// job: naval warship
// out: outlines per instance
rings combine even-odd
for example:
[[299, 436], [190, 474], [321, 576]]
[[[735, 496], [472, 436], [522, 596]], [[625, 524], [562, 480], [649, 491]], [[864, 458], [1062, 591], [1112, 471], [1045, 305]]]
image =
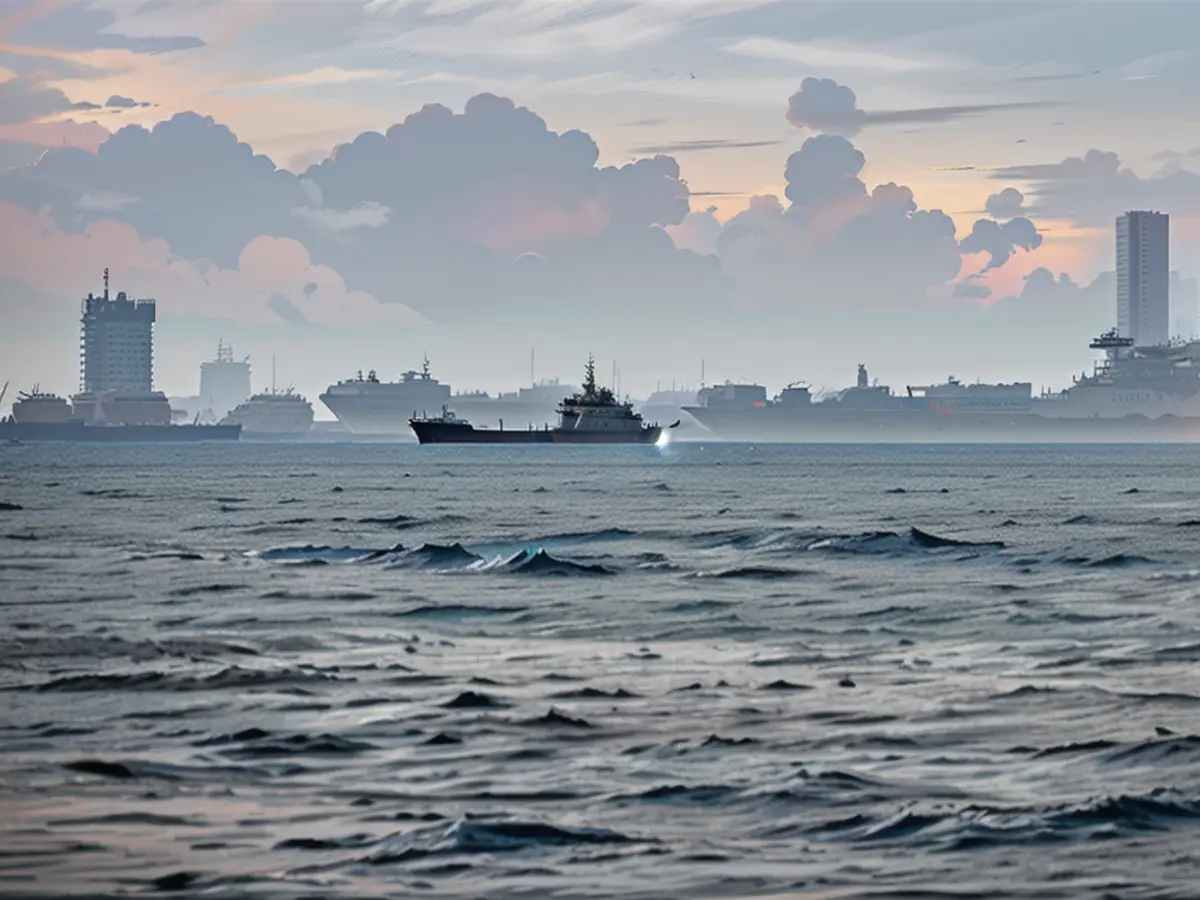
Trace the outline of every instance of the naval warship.
[[1139, 348], [1113, 328], [1091, 341], [1090, 347], [1103, 353], [1090, 374], [1082, 372], [1067, 389], [1034, 395], [1031, 383], [964, 384], [952, 376], [941, 384], [907, 386], [901, 393], [871, 380], [864, 365], [859, 365], [856, 386], [817, 399], [803, 382], [790, 385], [770, 400], [761, 384], [727, 384], [702, 388], [694, 405], [683, 409], [718, 438], [737, 441], [821, 442], [1180, 442], [1200, 439], [1200, 340]]
[[409, 424], [421, 444], [440, 443], [478, 443], [495, 444], [530, 443], [583, 444], [653, 444], [659, 441], [666, 429], [647, 424], [640, 413], [635, 412], [631, 403], [618, 401], [610, 389], [596, 385], [593, 359], [589, 356], [583, 389], [563, 399], [556, 410], [560, 421], [556, 427], [504, 429], [502, 421], [499, 428], [476, 427], [444, 406], [440, 416], [410, 418]]

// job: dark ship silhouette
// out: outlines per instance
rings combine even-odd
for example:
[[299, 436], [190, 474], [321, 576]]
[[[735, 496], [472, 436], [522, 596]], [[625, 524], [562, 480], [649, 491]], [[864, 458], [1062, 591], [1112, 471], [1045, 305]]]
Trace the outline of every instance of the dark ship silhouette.
[[485, 443], [489, 444], [544, 443], [583, 444], [653, 444], [659, 441], [667, 429], [645, 423], [641, 415], [634, 411], [631, 403], [618, 401], [610, 389], [596, 385], [593, 357], [589, 356], [584, 385], [581, 391], [563, 399], [557, 409], [559, 424], [553, 428], [549, 427], [505, 430], [501, 421], [499, 429], [477, 428], [444, 407], [440, 416], [410, 418], [409, 424], [421, 444], [436, 443]]

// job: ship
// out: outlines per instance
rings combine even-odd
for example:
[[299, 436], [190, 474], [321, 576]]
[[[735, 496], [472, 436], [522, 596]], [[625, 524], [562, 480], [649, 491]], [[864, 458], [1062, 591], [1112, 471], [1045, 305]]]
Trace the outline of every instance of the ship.
[[255, 441], [295, 441], [303, 439], [311, 430], [314, 418], [313, 405], [290, 386], [281, 391], [275, 389], [275, 370], [273, 357], [272, 362], [272, 382], [270, 390], [255, 394], [239, 404], [221, 420], [221, 424], [239, 424], [242, 429], [241, 435], [243, 439]]
[[404, 372], [397, 381], [382, 381], [375, 370], [332, 384], [318, 398], [352, 434], [359, 437], [390, 438], [412, 438], [408, 419], [447, 407], [483, 426], [498, 427], [501, 421], [530, 423], [543, 422], [554, 415], [558, 403], [580, 389], [554, 380], [533, 382], [527, 387], [493, 396], [484, 391], [452, 392], [449, 385], [431, 375], [429, 360], [425, 358], [421, 369]]
[[593, 359], [589, 356], [583, 388], [562, 400], [557, 408], [558, 424], [553, 428], [548, 425], [505, 430], [501, 421], [499, 428], [476, 427], [447, 408], [443, 408], [441, 415], [410, 418], [409, 424], [421, 444], [442, 443], [523, 444], [529, 443], [554, 444], [655, 444], [662, 438], [666, 429], [646, 423], [640, 413], [634, 411], [632, 403], [618, 401], [610, 389], [596, 385]]
[[220, 441], [239, 440], [241, 425], [172, 424], [172, 411], [164, 393], [153, 390], [153, 325], [157, 316], [154, 299], [129, 299], [123, 291], [110, 298], [108, 270], [104, 269], [104, 294], [94, 297], [90, 292], [81, 305], [81, 390], [72, 396], [70, 404], [63, 398], [35, 390], [21, 393], [8, 417], [0, 421], [0, 441], [163, 442]]
[[294, 441], [303, 439], [312, 427], [314, 415], [311, 403], [292, 388], [279, 391], [273, 390], [256, 394], [240, 404], [221, 420], [222, 425], [237, 424], [241, 426], [241, 437], [246, 440], [261, 441]]
[[1056, 443], [1185, 442], [1200, 440], [1200, 340], [1140, 348], [1113, 328], [1091, 341], [1090, 347], [1103, 353], [1090, 374], [1082, 372], [1067, 389], [1035, 395], [1030, 382], [964, 384], [952, 375], [940, 384], [907, 386], [901, 393], [870, 379], [865, 365], [859, 365], [856, 386], [817, 399], [807, 384], [794, 382], [770, 400], [763, 385], [727, 384], [702, 388], [695, 405], [683, 409], [718, 438], [737, 441], [818, 442], [1052, 442]]
[[65, 422], [73, 416], [70, 403], [64, 398], [52, 393], [42, 392], [36, 383], [31, 391], [20, 391], [16, 400], [12, 406], [11, 414], [14, 421], [24, 423]]

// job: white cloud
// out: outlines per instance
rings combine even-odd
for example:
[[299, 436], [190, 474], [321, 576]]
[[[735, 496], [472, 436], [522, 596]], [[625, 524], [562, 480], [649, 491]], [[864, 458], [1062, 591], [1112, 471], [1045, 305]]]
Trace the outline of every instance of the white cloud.
[[338, 210], [323, 208], [297, 207], [291, 210], [291, 214], [306, 221], [318, 230], [331, 234], [336, 234], [362, 227], [377, 228], [387, 224], [390, 208], [375, 201], [364, 201], [347, 210]]

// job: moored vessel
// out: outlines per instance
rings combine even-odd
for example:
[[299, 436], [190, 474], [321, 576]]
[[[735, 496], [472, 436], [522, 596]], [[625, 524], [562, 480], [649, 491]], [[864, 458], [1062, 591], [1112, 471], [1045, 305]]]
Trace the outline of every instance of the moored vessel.
[[558, 424], [553, 428], [545, 425], [540, 428], [505, 430], [502, 423], [498, 429], [477, 428], [447, 408], [437, 417], [414, 417], [408, 421], [420, 443], [478, 443], [499, 444], [532, 443], [581, 444], [654, 444], [662, 438], [666, 429], [645, 423], [641, 415], [634, 411], [631, 403], [618, 401], [611, 390], [596, 384], [593, 359], [589, 357], [584, 385], [581, 390], [562, 400], [558, 408]]
[[260, 441], [295, 441], [303, 439], [310, 431], [313, 421], [313, 411], [311, 403], [290, 388], [283, 391], [272, 391], [255, 394], [237, 406], [220, 422], [224, 425], [238, 424], [242, 427], [242, 439]]
[[237, 405], [221, 420], [221, 424], [239, 424], [242, 429], [242, 439], [269, 442], [302, 440], [312, 428], [314, 417], [312, 404], [290, 386], [281, 391], [275, 389], [275, 367], [272, 359], [272, 384], [270, 390], [255, 394]]
[[1003, 384], [964, 384], [952, 376], [941, 384], [909, 386], [901, 393], [869, 380], [865, 366], [860, 365], [857, 385], [818, 400], [806, 385], [792, 384], [770, 401], [760, 385], [719, 386], [702, 390], [697, 404], [684, 410], [721, 439], [744, 441], [819, 442], [1186, 442], [1200, 439], [1200, 341], [1152, 347], [1135, 347], [1133, 341], [1111, 330], [1094, 339], [1089, 346], [1105, 354], [1089, 374], [1079, 375], [1068, 389], [1034, 395], [1030, 382]]

